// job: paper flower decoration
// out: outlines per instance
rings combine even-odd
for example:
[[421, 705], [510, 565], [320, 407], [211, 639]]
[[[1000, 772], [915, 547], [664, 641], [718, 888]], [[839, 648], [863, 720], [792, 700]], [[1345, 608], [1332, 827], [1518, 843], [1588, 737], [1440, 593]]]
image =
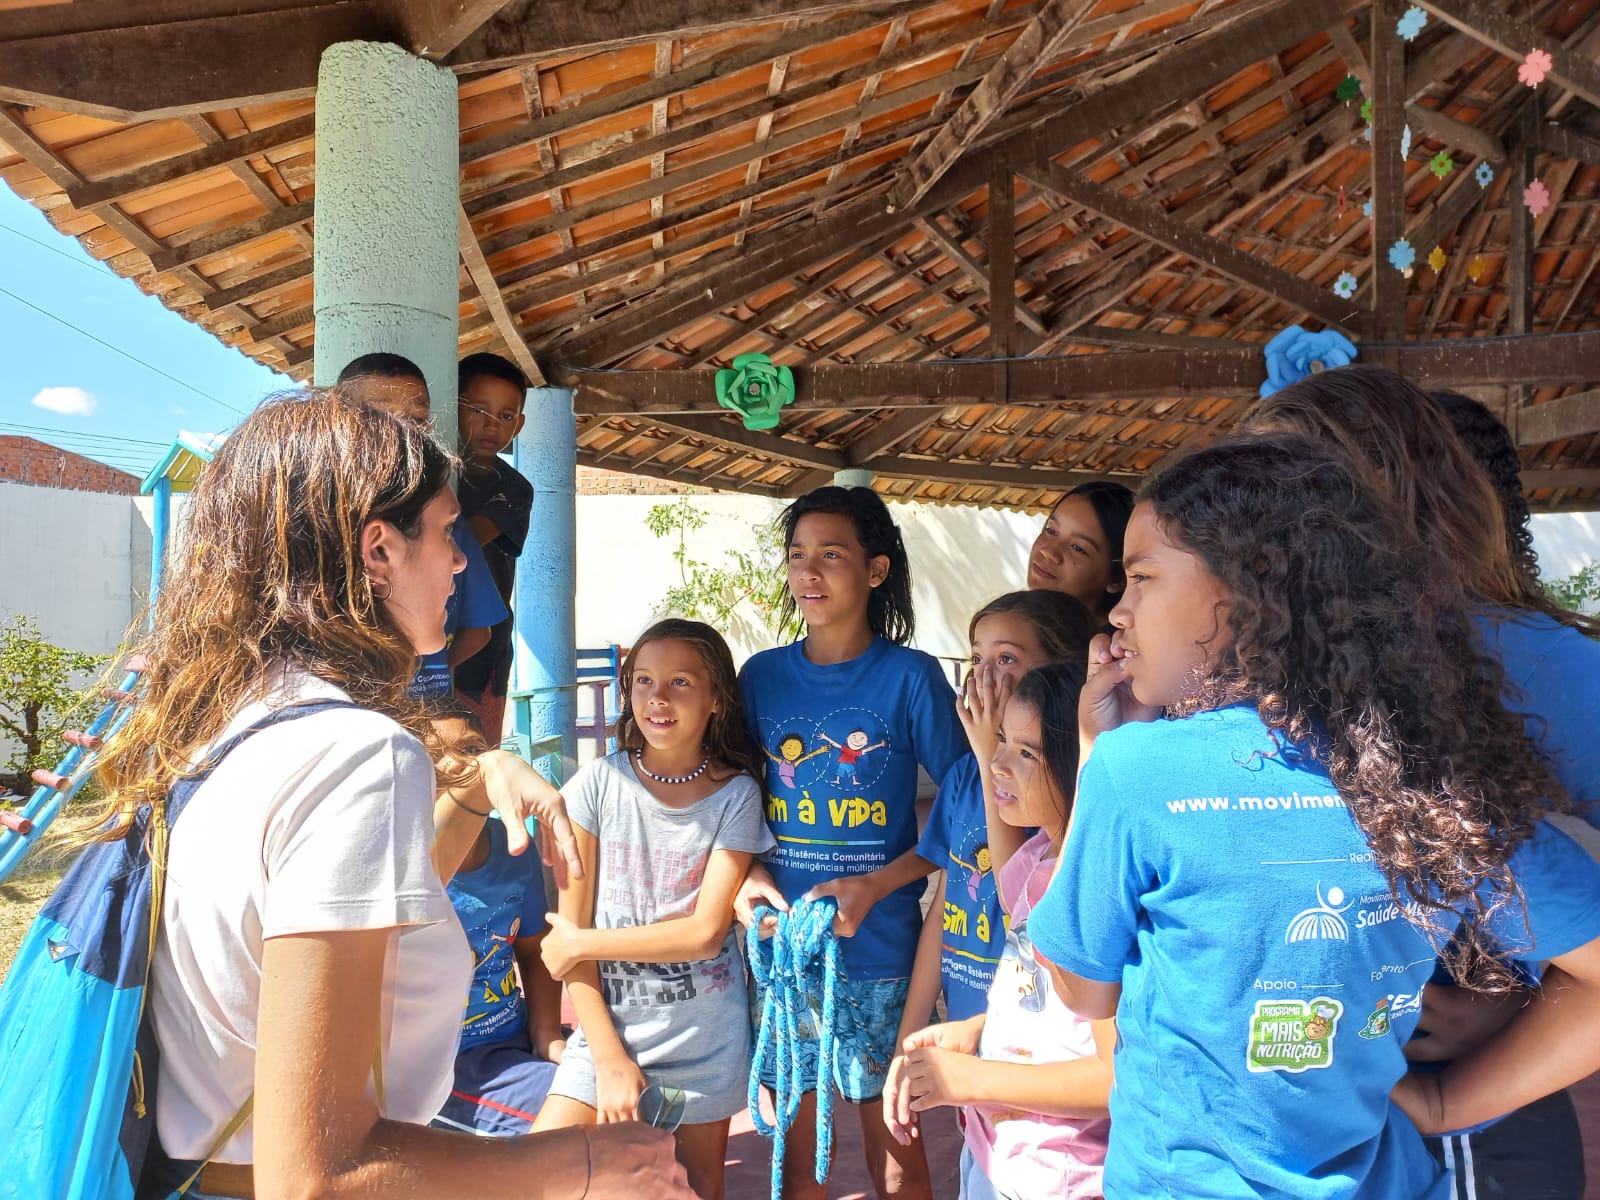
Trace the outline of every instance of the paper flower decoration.
[[1414, 40], [1421, 32], [1427, 21], [1427, 13], [1421, 8], [1413, 5], [1397, 20], [1396, 31], [1397, 35], [1408, 42]]
[[1483, 161], [1478, 164], [1475, 171], [1475, 178], [1481, 188], [1486, 188], [1494, 181], [1495, 173], [1490, 163]]
[[1340, 83], [1336, 89], [1336, 98], [1345, 103], [1349, 103], [1361, 95], [1361, 86], [1360, 81], [1355, 75], [1347, 75]]
[[1429, 161], [1429, 168], [1438, 178], [1443, 179], [1453, 170], [1454, 165], [1453, 160], [1447, 152], [1441, 150]]
[[1360, 110], [1360, 114], [1365, 121], [1370, 124], [1373, 116], [1373, 100], [1369, 97], [1363, 103]]
[[1362, 211], [1364, 216], [1370, 220], [1373, 218], [1373, 201], [1370, 199], [1364, 203]]
[[1487, 261], [1481, 256], [1476, 256], [1469, 261], [1466, 271], [1468, 277], [1473, 283], [1477, 283], [1487, 271], [1488, 267]]
[[1411, 128], [1408, 124], [1403, 127], [1400, 145], [1400, 151], [1402, 159], [1407, 159], [1412, 145], [1413, 137]]
[[1353, 297], [1358, 287], [1358, 280], [1353, 274], [1347, 271], [1338, 276], [1333, 286], [1334, 293], [1343, 299], [1349, 299]]
[[1415, 250], [1407, 240], [1399, 239], [1390, 248], [1387, 256], [1390, 263], [1395, 269], [1404, 272], [1411, 269], [1415, 261]]
[[717, 371], [714, 382], [718, 404], [740, 414], [747, 430], [769, 430], [778, 426], [781, 409], [794, 401], [794, 383], [791, 368], [775, 365], [764, 353], [750, 353], [736, 356], [731, 367]]
[[1358, 348], [1343, 335], [1333, 329], [1312, 334], [1298, 325], [1292, 325], [1280, 332], [1264, 348], [1269, 378], [1260, 386], [1260, 396], [1265, 397], [1314, 373], [1347, 365], [1357, 358]]
[[1530, 87], [1535, 87], [1543, 81], [1553, 65], [1552, 55], [1541, 49], [1536, 49], [1529, 52], [1518, 69], [1518, 77], [1521, 82]]
[[1436, 272], [1442, 272], [1448, 261], [1447, 256], [1440, 246], [1436, 246], [1430, 254], [1428, 260], [1428, 265]]
[[1550, 205], [1551, 197], [1547, 187], [1539, 180], [1535, 180], [1525, 188], [1522, 201], [1535, 218], [1539, 217]]

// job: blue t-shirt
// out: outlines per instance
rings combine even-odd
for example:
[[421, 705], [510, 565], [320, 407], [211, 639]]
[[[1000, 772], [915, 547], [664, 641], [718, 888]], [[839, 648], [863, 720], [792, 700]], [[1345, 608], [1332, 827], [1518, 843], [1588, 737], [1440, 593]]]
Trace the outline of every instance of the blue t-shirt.
[[985, 808], [978, 762], [970, 752], [951, 767], [938, 792], [926, 828], [917, 846], [918, 854], [946, 871], [945, 899], [941, 945], [941, 976], [949, 1021], [963, 1020], [987, 1011], [987, 993], [1005, 947], [1005, 922], [990, 858]]
[[456, 873], [446, 890], [465, 931], [473, 954], [474, 972], [467, 999], [459, 1046], [461, 1050], [482, 1045], [528, 1041], [528, 1014], [525, 999], [517, 985], [514, 946], [517, 939], [536, 936], [546, 929], [547, 902], [540, 856], [531, 849], [515, 858], [509, 852], [502, 822], [491, 818], [484, 823], [490, 839], [489, 855], [481, 868]]
[[[452, 534], [467, 563], [455, 577], [453, 591], [447, 599], [445, 629], [447, 641], [460, 629], [488, 628], [506, 619], [509, 611], [501, 597], [481, 547], [466, 522], [458, 522]], [[410, 688], [411, 694], [418, 699], [434, 699], [450, 695], [453, 688], [447, 648], [421, 657]]]
[[1544, 614], [1495, 609], [1479, 620], [1489, 650], [1499, 655], [1507, 678], [1506, 707], [1527, 717], [1527, 733], [1549, 757], [1574, 806], [1574, 813], [1600, 829], [1600, 642]]
[[[916, 789], [919, 762], [937, 784], [968, 748], [956, 711], [954, 693], [936, 659], [878, 637], [861, 656], [845, 662], [820, 666], [805, 659], [803, 641], [757, 654], [745, 664], [740, 677], [748, 722], [766, 756], [766, 816], [778, 846], [766, 863], [781, 893], [792, 902], [819, 882], [876, 871], [917, 844]], [[890, 894], [873, 907], [855, 936], [842, 941], [847, 975], [855, 981], [909, 976], [921, 922], [921, 880]]]
[[[1029, 922], [1035, 946], [1050, 960], [1085, 979], [1121, 983], [1111, 1142], [1105, 1177], [1106, 1197], [1276, 1197], [1444, 1200], [1451, 1188], [1408, 1119], [1389, 1103], [1390, 1089], [1407, 1068], [1401, 1049], [1415, 1028], [1436, 952], [1396, 904], [1366, 842], [1323, 768], [1274, 743], [1253, 707], [1237, 706], [1177, 721], [1131, 724], [1099, 738], [1083, 772], [1061, 869]], [[1567, 836], [1543, 823], [1511, 864], [1526, 896], [1535, 949], [1517, 913], [1504, 913], [1494, 932], [1521, 956], [1551, 958], [1600, 936], [1600, 866]]]

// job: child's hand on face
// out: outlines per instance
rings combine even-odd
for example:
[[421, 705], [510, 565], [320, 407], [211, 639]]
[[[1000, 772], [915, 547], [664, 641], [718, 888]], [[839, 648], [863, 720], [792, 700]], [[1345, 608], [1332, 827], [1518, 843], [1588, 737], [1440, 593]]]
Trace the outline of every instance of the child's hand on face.
[[1015, 682], [986, 663], [977, 663], [969, 672], [958, 707], [958, 715], [967, 734], [970, 746], [980, 763], [988, 763], [993, 757], [1000, 738], [1000, 726], [1005, 704], [1015, 689]]
[[553, 979], [561, 980], [579, 963], [584, 961], [584, 955], [580, 952], [582, 931], [572, 922], [557, 912], [548, 912], [546, 918], [549, 926], [540, 943], [540, 954]]
[[1080, 737], [1086, 743], [1092, 743], [1096, 736], [1132, 721], [1153, 721], [1161, 715], [1158, 707], [1141, 704], [1133, 695], [1124, 663], [1124, 652], [1112, 637], [1101, 634], [1092, 639], [1088, 656], [1087, 679], [1079, 698]]
[[837, 907], [834, 923], [834, 932], [839, 937], [853, 937], [878, 899], [870, 879], [865, 874], [837, 878], [816, 886], [806, 893], [803, 900], [810, 901], [826, 896], [835, 899]]

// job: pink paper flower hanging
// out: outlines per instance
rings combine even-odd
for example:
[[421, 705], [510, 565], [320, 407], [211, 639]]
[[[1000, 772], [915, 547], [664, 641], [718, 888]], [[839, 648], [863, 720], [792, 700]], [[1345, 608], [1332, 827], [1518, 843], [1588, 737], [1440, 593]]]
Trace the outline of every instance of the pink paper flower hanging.
[[1534, 49], [1528, 53], [1518, 70], [1518, 78], [1524, 84], [1530, 87], [1534, 87], [1543, 82], [1553, 65], [1552, 55], [1541, 49]]
[[1523, 196], [1523, 202], [1534, 217], [1538, 217], [1550, 207], [1551, 198], [1548, 188], [1539, 180], [1535, 180], [1526, 187]]

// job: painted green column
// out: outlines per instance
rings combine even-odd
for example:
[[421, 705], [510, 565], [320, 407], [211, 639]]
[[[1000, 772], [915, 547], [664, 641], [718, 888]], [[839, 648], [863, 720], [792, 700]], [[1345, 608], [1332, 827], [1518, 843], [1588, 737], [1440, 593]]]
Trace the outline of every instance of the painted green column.
[[533, 388], [527, 393], [524, 426], [515, 443], [516, 468], [533, 484], [535, 491], [527, 540], [517, 565], [514, 605], [514, 661], [511, 691], [514, 701], [526, 696], [528, 703], [515, 702], [515, 733], [533, 744], [560, 735], [568, 772], [575, 763], [576, 693], [575, 611], [577, 542], [575, 495], [577, 441], [571, 389]]
[[436, 431], [448, 446], [457, 441], [456, 376], [458, 312], [458, 107], [455, 75], [390, 44], [351, 41], [328, 47], [320, 60], [316, 110], [315, 317], [315, 382], [326, 387], [352, 358], [378, 350], [401, 354], [418, 364], [428, 381]]
[[862, 487], [871, 488], [873, 480], [873, 474], [870, 469], [861, 467], [848, 467], [835, 470], [832, 482], [835, 486], [844, 487]]

